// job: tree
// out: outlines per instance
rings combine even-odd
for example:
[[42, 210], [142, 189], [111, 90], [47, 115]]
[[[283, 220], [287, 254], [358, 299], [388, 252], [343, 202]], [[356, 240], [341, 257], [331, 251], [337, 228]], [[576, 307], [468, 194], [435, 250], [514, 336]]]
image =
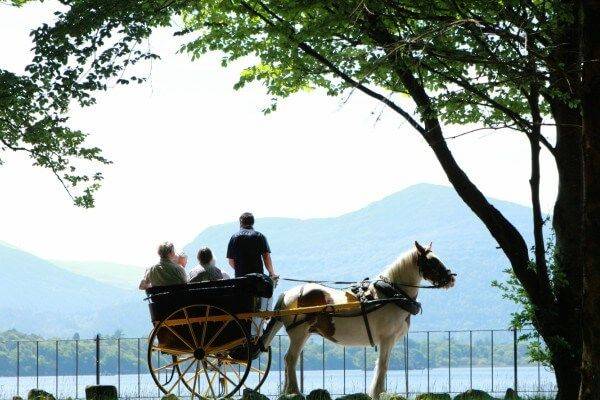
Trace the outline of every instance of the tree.
[[585, 229], [584, 242], [585, 255], [584, 266], [583, 316], [585, 323], [583, 327], [583, 347], [582, 380], [580, 395], [581, 400], [600, 399], [600, 334], [598, 328], [600, 324], [600, 169], [600, 117], [597, 113], [600, 109], [600, 27], [598, 23], [600, 19], [600, 0], [584, 0], [582, 4], [583, 12], [583, 86], [582, 95], [585, 186], [584, 217], [584, 225]]
[[[105, 88], [108, 79], [126, 84], [138, 77], [123, 78], [126, 66], [154, 56], [138, 48], [156, 27], [171, 25], [171, 18], [178, 18], [185, 27], [176, 34], [189, 38], [183, 48], [194, 59], [209, 51], [221, 50], [223, 65], [249, 55], [255, 62], [243, 72], [235, 88], [256, 80], [263, 82], [273, 99], [264, 112], [274, 111], [278, 100], [308, 87], [324, 88], [330, 96], [359, 91], [380, 102], [404, 119], [429, 145], [457, 193], [483, 223], [500, 246], [532, 307], [533, 324], [547, 345], [556, 374], [560, 399], [576, 398], [580, 384], [581, 332], [583, 170], [581, 124], [580, 4], [573, 0], [511, 0], [499, 2], [476, 0], [403, 0], [355, 1], [241, 0], [169, 1], [65, 0], [68, 10], [58, 14], [54, 26], [44, 25], [34, 32], [36, 56], [29, 72], [46, 82], [90, 99], [93, 90]], [[529, 141], [531, 152], [531, 192], [534, 241], [532, 253], [520, 232], [492, 205], [462, 169], [449, 148], [445, 125], [479, 123], [481, 129], [519, 132]], [[559, 177], [558, 194], [552, 218], [556, 239], [556, 260], [553, 274], [549, 271], [539, 196], [540, 151], [546, 151], [555, 159]], [[556, 141], [543, 136], [542, 126], [553, 126]], [[404, 94], [413, 101], [410, 107], [395, 99]]]
[[[78, 130], [74, 130], [67, 126], [68, 119], [65, 115], [69, 104], [69, 93], [63, 93], [58, 97], [59, 92], [46, 90], [29, 76], [16, 74], [0, 68], [0, 156], [4, 152], [10, 151], [26, 153], [32, 160], [34, 166], [39, 166], [50, 170], [62, 185], [77, 206], [88, 208], [94, 205], [93, 193], [99, 189], [102, 176], [100, 172], [90, 171], [90, 164], [109, 164], [108, 160], [103, 157], [99, 148], [85, 146], [86, 134]], [[23, 1], [14, 1], [13, 4], [18, 5]], [[0, 157], [0, 166], [4, 162]]]

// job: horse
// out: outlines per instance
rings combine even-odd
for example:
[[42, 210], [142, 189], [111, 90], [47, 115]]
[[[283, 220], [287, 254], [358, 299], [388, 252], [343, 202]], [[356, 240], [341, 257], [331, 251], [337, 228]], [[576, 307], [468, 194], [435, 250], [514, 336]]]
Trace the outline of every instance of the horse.
[[[351, 346], [377, 346], [379, 350], [374, 376], [368, 393], [372, 399], [377, 400], [384, 390], [385, 378], [388, 368], [390, 355], [394, 344], [408, 332], [411, 313], [390, 302], [383, 302], [380, 307], [367, 313], [365, 311], [348, 315], [327, 314], [307, 315], [299, 321], [297, 316], [286, 316], [271, 319], [261, 338], [263, 348], [268, 347], [275, 335], [282, 327], [286, 327], [290, 342], [289, 348], [285, 356], [285, 378], [284, 393], [289, 394], [299, 393], [296, 371], [296, 365], [300, 354], [309, 336], [314, 333], [340, 345]], [[449, 288], [455, 285], [455, 275], [433, 254], [431, 242], [426, 248], [415, 242], [414, 248], [401, 255], [397, 260], [385, 268], [378, 278], [403, 292], [420, 308], [416, 300], [422, 279], [429, 281], [437, 288]], [[349, 291], [340, 290], [313, 283], [308, 283], [288, 290], [281, 294], [273, 309], [280, 310], [327, 304], [337, 304], [349, 301], [356, 301], [356, 297]], [[386, 297], [370, 284], [373, 299], [381, 299]]]

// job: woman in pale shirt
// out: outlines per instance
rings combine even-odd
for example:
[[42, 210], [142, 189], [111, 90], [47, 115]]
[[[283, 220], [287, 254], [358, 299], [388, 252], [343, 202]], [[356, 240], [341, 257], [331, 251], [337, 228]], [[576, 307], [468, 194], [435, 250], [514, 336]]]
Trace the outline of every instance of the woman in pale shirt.
[[225, 279], [229, 279], [228, 275], [223, 273], [217, 266], [211, 250], [207, 247], [204, 247], [199, 250], [197, 257], [200, 265], [193, 268], [189, 273], [189, 277], [188, 282], [191, 283], [196, 282], [218, 280]]
[[158, 252], [160, 259], [159, 263], [147, 269], [144, 277], [140, 283], [139, 288], [141, 290], [145, 290], [151, 287], [175, 285], [187, 283], [187, 275], [183, 267], [177, 263], [178, 261], [178, 257], [175, 251], [173, 243], [165, 242], [159, 245]]

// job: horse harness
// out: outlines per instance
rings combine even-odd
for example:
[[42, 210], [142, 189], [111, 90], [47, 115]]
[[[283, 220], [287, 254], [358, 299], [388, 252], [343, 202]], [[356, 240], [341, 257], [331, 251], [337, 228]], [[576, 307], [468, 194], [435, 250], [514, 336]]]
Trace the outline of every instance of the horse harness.
[[[316, 332], [333, 341], [334, 326], [331, 320], [333, 317], [342, 318], [356, 317], [362, 315], [365, 327], [371, 346], [375, 346], [368, 317], [369, 313], [373, 312], [390, 303], [394, 304], [410, 314], [406, 319], [421, 312], [421, 304], [405, 292], [399, 285], [395, 284], [385, 277], [381, 276], [377, 280], [371, 281], [367, 278], [350, 286], [346, 293], [348, 297], [355, 297], [360, 303], [360, 311], [336, 313], [335, 311], [326, 311], [316, 315], [307, 315], [299, 319], [297, 314], [292, 323], [285, 327], [287, 332], [307, 322], [312, 322], [316, 326], [312, 332]], [[328, 304], [330, 303], [323, 293], [315, 295], [310, 292], [305, 293], [302, 285], [298, 300], [299, 306], [308, 306], [313, 305], [312, 301]]]

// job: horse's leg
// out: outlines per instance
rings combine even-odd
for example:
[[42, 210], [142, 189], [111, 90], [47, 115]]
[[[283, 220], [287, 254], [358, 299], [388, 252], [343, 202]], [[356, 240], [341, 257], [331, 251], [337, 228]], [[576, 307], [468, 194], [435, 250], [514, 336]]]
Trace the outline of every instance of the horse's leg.
[[379, 344], [379, 354], [372, 383], [368, 395], [374, 400], [378, 400], [379, 396], [385, 389], [385, 380], [389, 364], [390, 355], [395, 341], [392, 338], [382, 340]]
[[284, 393], [291, 394], [300, 393], [297, 380], [296, 372], [295, 368], [300, 354], [310, 334], [308, 324], [303, 324], [292, 329], [288, 334], [290, 341], [289, 348], [285, 356], [285, 378]]

